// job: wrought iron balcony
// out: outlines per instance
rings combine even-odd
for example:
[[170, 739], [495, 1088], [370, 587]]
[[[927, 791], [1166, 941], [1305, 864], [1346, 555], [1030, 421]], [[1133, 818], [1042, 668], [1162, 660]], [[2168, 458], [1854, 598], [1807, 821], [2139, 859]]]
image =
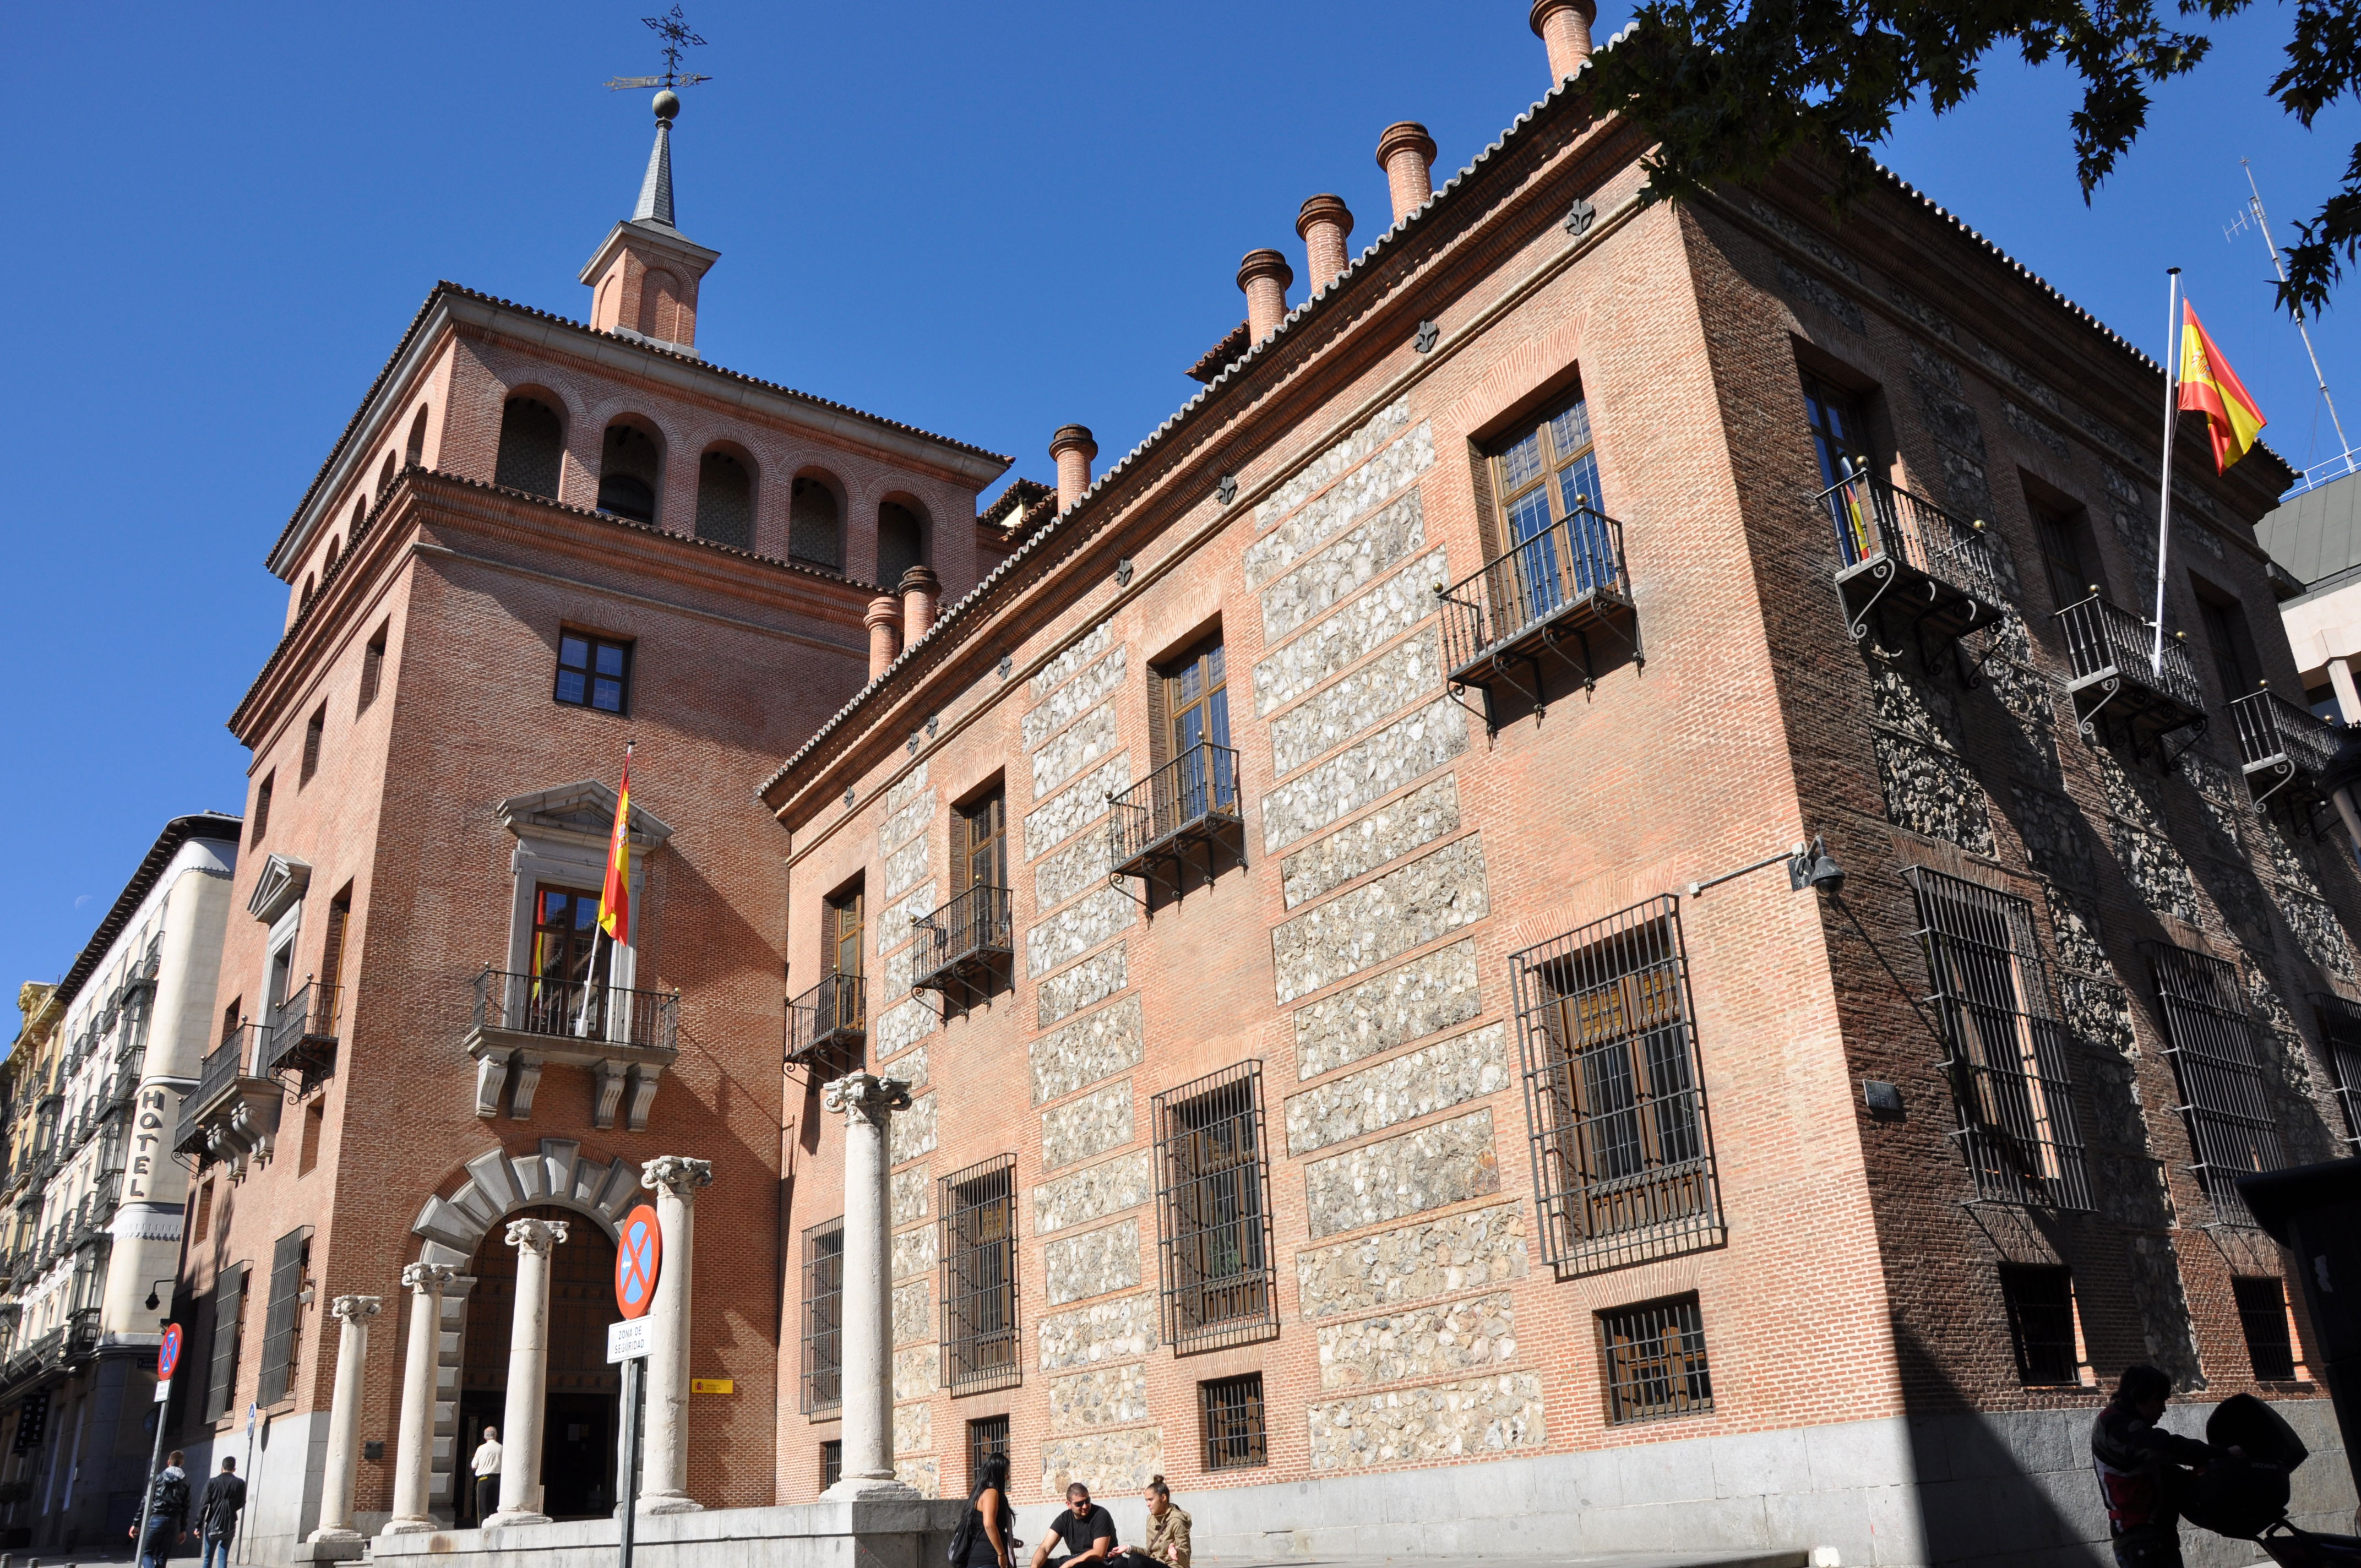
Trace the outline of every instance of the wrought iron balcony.
[[475, 1113], [485, 1118], [498, 1115], [502, 1089], [510, 1088], [510, 1118], [529, 1121], [543, 1067], [552, 1062], [589, 1069], [598, 1084], [591, 1122], [600, 1130], [614, 1127], [620, 1105], [629, 1131], [644, 1130], [658, 1079], [676, 1058], [679, 992], [634, 989], [488, 968], [474, 980], [474, 1018], [465, 1046], [478, 1065]]
[[269, 1078], [293, 1071], [308, 1082], [334, 1064], [339, 1022], [338, 1008], [341, 988], [312, 980], [280, 1003], [261, 1028], [260, 1054], [256, 1075]]
[[2257, 806], [2279, 795], [2300, 806], [2316, 805], [2326, 797], [2324, 782], [2345, 739], [2343, 729], [2316, 717], [2307, 708], [2266, 689], [2235, 699], [2230, 705], [2251, 798]]
[[2177, 636], [2163, 637], [2159, 662], [2155, 624], [2095, 595], [2056, 612], [2065, 630], [2073, 674], [2069, 689], [2082, 735], [2096, 740], [2101, 718], [2122, 718], [2137, 740], [2206, 723], [2202, 690], [2187, 644]]
[[917, 944], [912, 990], [934, 990], [950, 995], [956, 990], [963, 995], [983, 988], [1015, 951], [1010, 891], [1005, 888], [978, 883], [930, 913], [911, 921]]
[[1189, 865], [1192, 846], [1205, 846], [1207, 875], [1213, 873], [1212, 850], [1218, 842], [1243, 855], [1243, 820], [1238, 782], [1238, 752], [1227, 747], [1201, 742], [1123, 793], [1110, 797], [1110, 874], [1156, 882], [1153, 870], [1160, 862], [1171, 861], [1176, 870]]
[[[1442, 608], [1445, 670], [1453, 687], [1478, 686], [1488, 695], [1494, 683], [1506, 684], [1540, 702], [1539, 657], [1546, 652], [1567, 657], [1569, 636], [1587, 685], [1596, 675], [1587, 633], [1594, 628], [1612, 630], [1638, 654], [1639, 647], [1623, 553], [1621, 523], [1585, 505], [1565, 518], [1516, 544], [1477, 573], [1436, 593]], [[1521, 663], [1533, 685], [1528, 692], [1509, 672]]]
[[817, 985], [787, 1003], [786, 1061], [807, 1069], [818, 1081], [827, 1081], [854, 1069], [864, 1060], [866, 1037], [865, 989], [860, 974], [826, 975]]
[[222, 1042], [202, 1060], [197, 1086], [182, 1101], [175, 1131], [173, 1153], [196, 1157], [200, 1164], [221, 1157], [240, 1166], [247, 1157], [267, 1161], [284, 1094], [282, 1084], [263, 1073], [258, 1058], [263, 1043], [261, 1025], [247, 1022], [229, 1030]]
[[1877, 616], [1890, 616], [1906, 626], [1911, 635], [1950, 641], [2001, 620], [2005, 598], [1996, 550], [1981, 523], [1963, 521], [1933, 503], [1886, 481], [1857, 473], [1819, 493], [1818, 503], [1834, 526], [1841, 561], [1834, 579], [1851, 639], [1866, 639]]

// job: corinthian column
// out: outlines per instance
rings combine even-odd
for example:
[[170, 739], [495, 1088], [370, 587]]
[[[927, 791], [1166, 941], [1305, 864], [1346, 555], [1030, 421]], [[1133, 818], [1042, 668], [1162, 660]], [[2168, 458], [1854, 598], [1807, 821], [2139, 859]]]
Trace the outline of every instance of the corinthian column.
[[499, 1510], [481, 1523], [486, 1529], [551, 1522], [539, 1509], [544, 1494], [540, 1479], [544, 1416], [549, 1306], [550, 1253], [568, 1237], [568, 1223], [523, 1218], [508, 1223], [505, 1241], [518, 1252], [507, 1389], [501, 1431], [502, 1449]]
[[392, 1516], [379, 1532], [383, 1537], [430, 1531], [439, 1527], [428, 1510], [443, 1292], [456, 1274], [451, 1266], [414, 1262], [402, 1269], [401, 1282], [412, 1293], [397, 1438]]
[[320, 1524], [308, 1539], [313, 1542], [357, 1542], [362, 1539], [351, 1525], [357, 1458], [357, 1433], [370, 1320], [381, 1311], [380, 1297], [346, 1294], [333, 1299], [329, 1311], [340, 1323], [337, 1363], [330, 1413]]
[[640, 1511], [650, 1515], [690, 1511], [700, 1508], [686, 1489], [695, 1195], [712, 1179], [710, 1162], [680, 1157], [657, 1157], [642, 1165], [642, 1185], [654, 1192], [662, 1240], [661, 1269], [649, 1316], [653, 1341], [646, 1369], [646, 1441]]
[[841, 1306], [841, 1478], [822, 1495], [828, 1498], [916, 1497], [916, 1490], [895, 1478], [891, 1448], [888, 1151], [890, 1115], [912, 1103], [906, 1082], [862, 1072], [831, 1081], [823, 1090], [826, 1109], [844, 1112], [846, 1131]]

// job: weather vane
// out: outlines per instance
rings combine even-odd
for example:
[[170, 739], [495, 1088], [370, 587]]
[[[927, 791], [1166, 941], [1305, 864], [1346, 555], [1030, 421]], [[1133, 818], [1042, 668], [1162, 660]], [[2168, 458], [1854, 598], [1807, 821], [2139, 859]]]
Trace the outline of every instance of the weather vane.
[[671, 89], [710, 81], [709, 76], [682, 70], [682, 57], [686, 48], [705, 46], [706, 40], [686, 26], [681, 5], [675, 4], [666, 15], [642, 18], [643, 24], [664, 39], [663, 51], [668, 69], [659, 76], [618, 77], [605, 84], [613, 91], [653, 87]]

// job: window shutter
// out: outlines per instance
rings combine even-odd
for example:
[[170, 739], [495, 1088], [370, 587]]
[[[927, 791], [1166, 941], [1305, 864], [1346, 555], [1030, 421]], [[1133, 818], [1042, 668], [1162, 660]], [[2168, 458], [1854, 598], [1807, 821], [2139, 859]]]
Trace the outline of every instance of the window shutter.
[[216, 1279], [213, 1299], [211, 1355], [203, 1420], [209, 1423], [219, 1420], [228, 1411], [235, 1394], [237, 1354], [247, 1267], [242, 1264], [225, 1268]]
[[1149, 769], [1151, 773], [1162, 767], [1170, 760], [1170, 726], [1167, 691], [1169, 678], [1163, 672], [1151, 669], [1148, 683], [1149, 733]]
[[[1468, 446], [1471, 478], [1479, 526], [1479, 533], [1486, 562], [1499, 558], [1504, 552], [1501, 542], [1506, 535], [1499, 521], [1492, 484], [1491, 459], [1471, 442]], [[1461, 576], [1465, 576], [1467, 569], [1462, 568]]]
[[976, 817], [988, 808], [985, 802], [980, 801], [971, 806], [954, 808], [951, 820], [950, 845], [950, 896], [955, 897], [967, 891], [972, 883], [972, 859], [976, 839]]
[[265, 1335], [258, 1374], [258, 1402], [267, 1407], [286, 1397], [291, 1386], [298, 1336], [301, 1305], [299, 1298], [311, 1227], [304, 1225], [280, 1237], [275, 1246], [265, 1323]]

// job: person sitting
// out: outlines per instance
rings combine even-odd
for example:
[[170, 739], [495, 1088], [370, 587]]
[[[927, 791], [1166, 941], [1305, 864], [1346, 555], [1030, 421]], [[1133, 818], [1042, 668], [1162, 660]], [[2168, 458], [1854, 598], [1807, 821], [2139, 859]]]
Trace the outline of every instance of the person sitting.
[[2179, 1536], [2180, 1499], [2191, 1481], [2187, 1467], [2202, 1468], [2217, 1456], [2207, 1443], [2169, 1432], [2158, 1425], [2173, 1392], [2171, 1376], [2154, 1365], [2134, 1365], [2124, 1371], [2111, 1402], [2099, 1413], [2091, 1436], [2091, 1451], [2108, 1515], [2114, 1557], [2119, 1568], [2183, 1568]]
[[1119, 1549], [1112, 1568], [1191, 1568], [1191, 1515], [1174, 1505], [1163, 1475], [1152, 1475], [1143, 1492], [1148, 1520], [1146, 1545]]
[[1058, 1560], [1059, 1568], [1084, 1568], [1085, 1564], [1106, 1564], [1115, 1552], [1116, 1534], [1112, 1517], [1104, 1508], [1093, 1503], [1087, 1486], [1076, 1481], [1067, 1488], [1067, 1508], [1057, 1516], [1033, 1555], [1031, 1568], [1047, 1568], [1052, 1545], [1062, 1540], [1068, 1553]]

